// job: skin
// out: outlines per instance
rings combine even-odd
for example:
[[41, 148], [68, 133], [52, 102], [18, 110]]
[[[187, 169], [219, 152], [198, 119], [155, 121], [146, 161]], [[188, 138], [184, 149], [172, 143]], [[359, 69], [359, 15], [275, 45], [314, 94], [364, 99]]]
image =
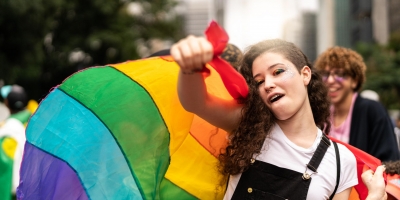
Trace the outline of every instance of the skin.
[[355, 93], [354, 89], [355, 89], [357, 82], [350, 77], [346, 77], [340, 82], [335, 80], [332, 73], [339, 69], [331, 69], [328, 65], [324, 71], [331, 72], [331, 74], [325, 82], [325, 83], [328, 88], [328, 95], [330, 98], [331, 102], [335, 108], [334, 119], [334, 126], [336, 127], [341, 125], [346, 119], [351, 106], [352, 99]]
[[[258, 82], [260, 95], [264, 102], [277, 118], [277, 122], [289, 140], [301, 147], [308, 148], [313, 144], [317, 135], [317, 126], [315, 125], [307, 93], [307, 86], [311, 79], [311, 71], [309, 67], [305, 65], [299, 73], [292, 62], [286, 59], [280, 54], [267, 52], [262, 54], [253, 61], [253, 68], [254, 80]], [[240, 120], [241, 115], [242, 105], [238, 104], [235, 100], [224, 100], [208, 94], [202, 75], [199, 73], [192, 73], [202, 69], [205, 63], [209, 62], [213, 56], [213, 50], [211, 45], [206, 39], [189, 36], [173, 45], [171, 49], [171, 54], [180, 67], [178, 82], [178, 94], [182, 105], [187, 111], [195, 113], [210, 123], [225, 130], [229, 133], [236, 128]], [[347, 199], [350, 194], [351, 188], [349, 188], [335, 195], [334, 199]], [[278, 101], [271, 102], [271, 98], [276, 94], [283, 95]], [[289, 75], [277, 71], [283, 71], [286, 69], [295, 72]], [[277, 64], [281, 63], [285, 65]]]
[[[294, 73], [293, 77], [286, 79], [284, 72], [286, 67], [292, 71], [297, 71], [295, 66], [281, 55], [276, 53], [264, 53], [255, 59], [253, 63], [253, 71], [255, 82], [260, 82], [259, 89], [260, 94], [264, 102], [267, 106], [274, 114], [277, 119], [277, 122], [287, 137], [293, 142], [299, 146], [306, 148], [310, 147], [316, 138], [317, 128], [314, 121], [307, 93], [307, 86], [311, 78], [311, 71], [308, 66], [304, 66], [300, 73]], [[277, 102], [271, 102], [271, 98], [276, 95], [284, 95]], [[284, 65], [278, 63], [280, 63], [286, 64]]]
[[180, 67], [180, 70], [178, 78], [178, 93], [180, 101], [183, 106], [187, 111], [195, 113], [213, 125], [221, 128], [225, 130], [229, 133], [236, 127], [239, 121], [242, 106], [233, 100], [227, 101], [208, 94], [206, 88], [202, 75], [198, 73], [188, 74], [183, 73], [189, 73], [203, 69], [204, 64], [210, 61], [213, 56], [213, 49], [211, 44], [204, 38], [197, 38], [193, 36], [189, 36], [171, 47], [171, 54]]
[[383, 172], [385, 171], [385, 166], [379, 166], [374, 173], [371, 169], [366, 171], [362, 174], [362, 179], [364, 183], [367, 187], [369, 192], [368, 191], [368, 196], [365, 200], [385, 200], [387, 199], [387, 195], [385, 191], [385, 184], [383, 176]]

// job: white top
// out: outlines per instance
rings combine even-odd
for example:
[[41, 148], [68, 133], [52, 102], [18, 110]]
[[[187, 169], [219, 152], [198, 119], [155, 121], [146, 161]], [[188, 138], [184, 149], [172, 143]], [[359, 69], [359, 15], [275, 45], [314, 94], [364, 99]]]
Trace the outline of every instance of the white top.
[[[275, 165], [279, 167], [289, 169], [303, 174], [308, 164], [317, 148], [322, 136], [322, 131], [318, 129], [317, 137], [311, 147], [307, 149], [298, 146], [289, 140], [277, 124], [273, 128], [270, 137], [266, 139], [260, 155], [258, 155], [255, 159]], [[319, 172], [313, 174], [311, 170], [307, 169], [308, 174], [312, 174], [311, 176], [312, 180], [308, 191], [307, 200], [324, 199], [328, 199], [334, 190], [336, 183], [336, 165], [336, 158], [334, 146], [332, 144], [328, 149], [317, 170]], [[344, 146], [337, 143], [340, 154], [341, 170], [339, 185], [336, 193], [339, 193], [350, 187], [358, 184], [356, 164], [356, 160], [352, 152]], [[231, 199], [232, 196], [241, 176], [241, 174], [231, 176], [228, 185], [224, 200]]]
[[8, 136], [16, 140], [17, 142], [17, 147], [14, 155], [13, 164], [13, 175], [12, 180], [13, 178], [12, 187], [12, 191], [15, 195], [16, 188], [18, 187], [19, 183], [19, 174], [24, 148], [25, 143], [26, 139], [25, 132], [25, 127], [19, 120], [12, 118], [7, 119], [3, 122], [5, 123], [0, 125], [0, 137]]

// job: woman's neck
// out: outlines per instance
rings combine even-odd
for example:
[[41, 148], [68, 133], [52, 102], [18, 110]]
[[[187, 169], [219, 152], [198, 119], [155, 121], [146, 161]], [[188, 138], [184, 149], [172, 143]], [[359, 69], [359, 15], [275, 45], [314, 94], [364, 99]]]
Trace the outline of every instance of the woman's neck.
[[334, 107], [333, 113], [334, 125], [336, 127], [343, 123], [343, 122], [347, 117], [351, 107], [353, 98], [355, 94], [356, 93], [352, 93], [348, 95], [347, 96], [342, 102], [333, 105]]
[[294, 115], [290, 118], [286, 120], [278, 120], [277, 123], [279, 125], [283, 132], [290, 141], [301, 147], [306, 148], [311, 147], [315, 140], [317, 135], [318, 129], [315, 123], [311, 109], [308, 103], [308, 106], [304, 106]]

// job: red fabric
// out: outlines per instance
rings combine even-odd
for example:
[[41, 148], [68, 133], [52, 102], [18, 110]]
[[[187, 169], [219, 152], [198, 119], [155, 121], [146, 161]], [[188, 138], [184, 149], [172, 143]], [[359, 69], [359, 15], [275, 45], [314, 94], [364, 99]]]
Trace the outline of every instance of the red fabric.
[[[247, 97], [248, 93], [248, 88], [244, 78], [226, 62], [217, 56], [215, 56], [213, 60], [209, 63], [219, 74], [226, 88], [234, 99]], [[357, 162], [357, 170], [358, 180], [359, 184], [355, 188], [359, 195], [361, 200], [363, 200], [367, 197], [368, 193], [366, 186], [362, 183], [361, 175], [365, 166], [370, 169], [375, 171], [378, 166], [381, 165], [381, 161], [378, 159], [348, 144], [346, 144], [336, 139], [330, 137], [331, 140], [344, 145], [354, 154]], [[206, 31], [207, 39], [213, 44], [214, 50], [214, 55], [219, 55], [225, 47], [228, 41], [228, 35], [217, 23], [213, 21], [210, 25]], [[386, 181], [386, 173], [384, 177]]]
[[[206, 36], [208, 40], [212, 45], [214, 49], [214, 58], [209, 63], [219, 74], [226, 88], [230, 94], [234, 99], [244, 99], [248, 93], [248, 89], [247, 84], [244, 78], [227, 62], [219, 57], [225, 48], [228, 42], [229, 38], [226, 32], [214, 21], [212, 21], [209, 26], [205, 32]], [[204, 75], [208, 75], [210, 72], [205, 66], [202, 71]]]

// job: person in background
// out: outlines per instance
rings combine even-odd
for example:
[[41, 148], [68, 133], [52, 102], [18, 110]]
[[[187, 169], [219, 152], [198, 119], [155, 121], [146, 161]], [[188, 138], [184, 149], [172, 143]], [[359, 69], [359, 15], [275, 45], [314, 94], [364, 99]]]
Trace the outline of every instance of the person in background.
[[221, 58], [230, 63], [232, 67], [234, 67], [238, 72], [240, 69], [240, 61], [241, 61], [243, 57], [243, 53], [242, 52], [236, 45], [228, 43], [224, 50], [220, 56]]
[[23, 152], [26, 139], [25, 134], [25, 127], [24, 123], [26, 123], [28, 119], [32, 112], [27, 111], [26, 107], [28, 103], [28, 96], [23, 87], [16, 85], [8, 85], [1, 88], [1, 94], [4, 100], [4, 103], [7, 107], [9, 109], [10, 115], [7, 119], [0, 123], [0, 140], [2, 141], [2, 145], [8, 146], [8, 148], [2, 148], [6, 155], [11, 158], [12, 168], [12, 180], [8, 180], [13, 184], [6, 184], [12, 187], [8, 189], [14, 194], [19, 183], [19, 171]]
[[385, 108], [378, 102], [361, 97], [358, 93], [362, 87], [365, 80], [365, 76], [366, 66], [361, 56], [353, 50], [342, 47], [332, 47], [321, 54], [316, 60], [315, 65], [322, 76], [325, 83], [328, 89], [328, 93], [331, 103], [331, 115], [330, 119], [332, 126], [329, 135], [362, 150], [383, 161], [392, 161], [400, 159], [397, 142], [395, 137], [394, 130], [391, 120]]

